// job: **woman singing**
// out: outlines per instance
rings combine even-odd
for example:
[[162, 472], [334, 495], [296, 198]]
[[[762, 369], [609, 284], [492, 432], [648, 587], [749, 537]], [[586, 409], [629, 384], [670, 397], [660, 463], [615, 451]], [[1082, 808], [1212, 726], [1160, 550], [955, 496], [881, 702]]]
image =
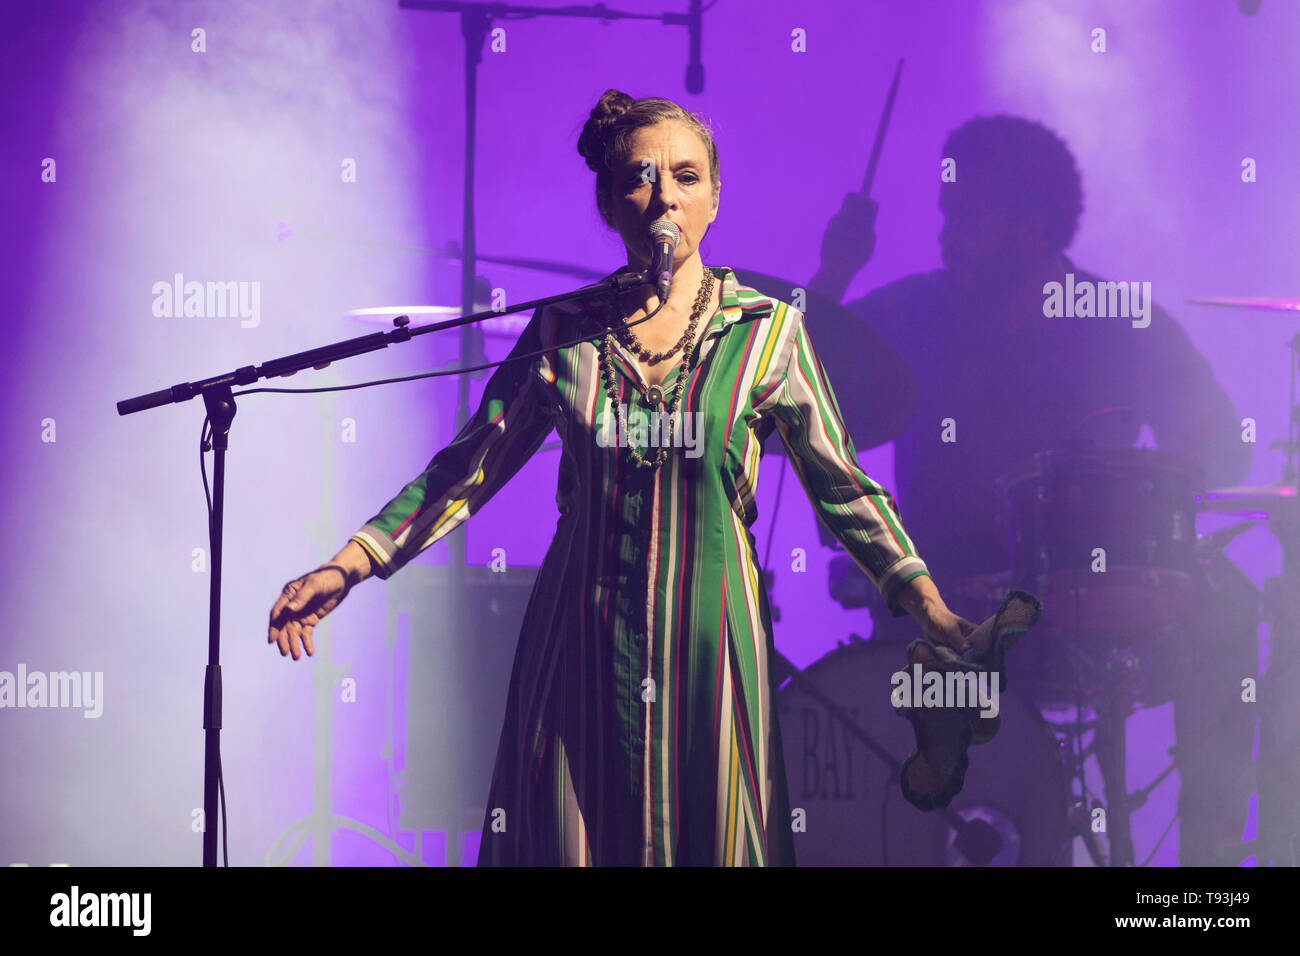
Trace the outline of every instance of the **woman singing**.
[[[532, 593], [519, 637], [478, 864], [607, 865], [793, 865], [791, 817], [770, 666], [774, 635], [751, 528], [763, 441], [775, 427], [819, 516], [878, 587], [896, 618], [910, 612], [930, 640], [963, 650], [973, 625], [949, 611], [904, 529], [891, 494], [863, 473], [799, 310], [739, 284], [729, 267], [705, 267], [697, 250], [719, 209], [719, 163], [711, 132], [698, 118], [672, 101], [607, 91], [591, 113], [577, 147], [594, 172], [597, 208], [626, 245], [627, 269], [650, 268], [649, 224], [664, 217], [680, 227], [670, 294], [662, 308], [652, 285], [638, 286], [623, 297], [573, 301], [535, 311], [511, 354], [541, 353], [497, 368], [471, 421], [428, 467], [356, 533], [330, 563], [289, 583], [270, 612], [269, 641], [294, 658], [313, 653], [312, 628], [368, 575], [386, 579], [481, 508], [556, 429], [564, 444], [556, 490], [560, 519]], [[640, 442], [636, 425], [656, 410], [679, 424], [673, 443]], [[578, 346], [554, 347], [588, 334]]]

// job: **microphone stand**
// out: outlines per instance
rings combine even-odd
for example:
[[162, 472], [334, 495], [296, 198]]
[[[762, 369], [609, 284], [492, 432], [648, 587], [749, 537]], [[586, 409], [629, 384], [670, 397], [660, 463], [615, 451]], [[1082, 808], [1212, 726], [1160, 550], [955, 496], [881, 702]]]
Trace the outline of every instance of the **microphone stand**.
[[[408, 316], [397, 316], [392, 332], [378, 332], [272, 360], [260, 366], [247, 366], [197, 382], [187, 382], [117, 403], [120, 416], [202, 396], [211, 424], [214, 455], [213, 503], [210, 528], [212, 559], [209, 624], [209, 654], [204, 687], [204, 721], [205, 737], [203, 866], [216, 866], [216, 830], [207, 823], [217, 818], [217, 783], [220, 771], [221, 683], [219, 652], [221, 549], [224, 513], [225, 452], [236, 409], [231, 388], [378, 350], [421, 334], [469, 324], [487, 318], [606, 291], [620, 291], [645, 283], [644, 273], [626, 273], [576, 291], [523, 303], [511, 309], [471, 314], [411, 331]], [[550, 8], [499, 2], [476, 3], [459, 0], [399, 0], [402, 9], [459, 13], [466, 51], [465, 72], [465, 182], [463, 215], [461, 297], [463, 311], [473, 308], [476, 264], [474, 185], [476, 140], [477, 69], [482, 60], [482, 48], [493, 20], [553, 16], [611, 20], [647, 20], [688, 27], [690, 49], [687, 79], [688, 90], [697, 93], [703, 89], [703, 67], [700, 62], [701, 0], [690, 0], [688, 14], [646, 14], [612, 10], [602, 4]], [[450, 567], [463, 573], [465, 548], [462, 532], [449, 536]], [[458, 430], [469, 418], [468, 381], [461, 377], [456, 422]], [[460, 344], [462, 365], [469, 364], [476, 350], [472, 331], [463, 329]]]
[[122, 416], [202, 397], [211, 425], [211, 440], [214, 453], [211, 523], [211, 574], [209, 604], [208, 662], [205, 670], [203, 724], [205, 734], [203, 866], [217, 865], [216, 827], [211, 824], [217, 819], [222, 695], [220, 661], [220, 623], [225, 474], [225, 458], [231, 426], [237, 410], [231, 385], [244, 386], [265, 378], [275, 378], [406, 342], [417, 336], [564, 301], [606, 293], [621, 292], [647, 282], [647, 274], [628, 270], [573, 291], [527, 301], [509, 308], [484, 311], [410, 330], [408, 315], [396, 316], [393, 331], [377, 332], [270, 360], [258, 366], [250, 365], [194, 382], [183, 382], [168, 388], [118, 401], [117, 412]]

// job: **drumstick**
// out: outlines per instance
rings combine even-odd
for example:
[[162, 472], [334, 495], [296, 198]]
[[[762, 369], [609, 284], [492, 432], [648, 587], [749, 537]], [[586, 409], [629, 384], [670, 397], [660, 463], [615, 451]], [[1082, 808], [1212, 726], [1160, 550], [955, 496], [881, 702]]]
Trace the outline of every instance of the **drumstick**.
[[900, 58], [890, 87], [877, 131], [870, 158], [860, 193], [864, 197], [868, 197], [883, 143], [884, 135], [889, 123], [900, 79], [904, 60]]

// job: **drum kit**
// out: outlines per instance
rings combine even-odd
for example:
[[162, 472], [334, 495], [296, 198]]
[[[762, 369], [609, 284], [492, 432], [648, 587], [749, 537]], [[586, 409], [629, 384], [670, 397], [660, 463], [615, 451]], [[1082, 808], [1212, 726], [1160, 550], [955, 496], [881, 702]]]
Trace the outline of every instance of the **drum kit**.
[[[1267, 597], [1300, 594], [1300, 516], [1296, 464], [1300, 410], [1294, 396], [1300, 338], [1291, 342], [1292, 415], [1283, 480], [1264, 486], [1204, 490], [1198, 465], [1163, 451], [1069, 443], [1042, 452], [998, 480], [1011, 556], [1011, 568], [962, 581], [956, 590], [965, 607], [993, 610], [1011, 589], [1027, 590], [1043, 602], [1044, 614], [1034, 633], [1013, 652], [1015, 685], [1002, 692], [1003, 728], [992, 741], [973, 750], [964, 787], [946, 810], [924, 815], [901, 800], [897, 771], [913, 732], [889, 703], [890, 676], [899, 669], [905, 651], [887, 635], [865, 641], [856, 635], [802, 671], [777, 653], [774, 666], [791, 804], [817, 823], [799, 836], [796, 858], [804, 865], [1071, 865], [1073, 837], [1080, 837], [1096, 865], [1132, 865], [1129, 815], [1174, 768], [1172, 764], [1140, 792], [1126, 792], [1124, 722], [1135, 707], [1166, 703], [1179, 634], [1199, 610], [1198, 596], [1213, 586], [1209, 569], [1235, 534], [1262, 523], [1283, 542], [1284, 570], [1261, 597], [1275, 637], [1272, 669], [1282, 673], [1300, 659], [1293, 637], [1300, 631], [1286, 600]], [[917, 409], [916, 379], [889, 341], [844, 307], [779, 277], [737, 269], [739, 282], [815, 314], [818, 351], [857, 449], [868, 449], [892, 440], [908, 427]], [[863, 576], [844, 556], [833, 561], [831, 595], [847, 608], [867, 605]], [[595, 280], [601, 275], [574, 265], [479, 256], [498, 264]], [[1084, 761], [1096, 755], [1106, 787], [1103, 803], [1090, 795], [1083, 781]], [[1198, 537], [1195, 518], [1208, 512], [1242, 519], [1226, 530]], [[1239, 307], [1300, 309], [1300, 302], [1200, 300]], [[396, 311], [387, 307], [357, 310], [353, 319], [373, 322]], [[1108, 809], [1104, 845], [1091, 823], [1102, 804]], [[520, 329], [510, 324], [481, 334], [513, 339]], [[772, 435], [764, 452], [784, 455], [784, 446]], [[434, 255], [458, 258], [454, 244]], [[1051, 720], [1045, 715], [1071, 711], [1069, 720]], [[420, 315], [420, 306], [395, 310]]]
[[[1272, 484], [1204, 490], [1199, 466], [1164, 451], [1070, 443], [1044, 451], [997, 481], [1012, 566], [1000, 572], [967, 579], [956, 588], [963, 607], [991, 613], [1010, 590], [1023, 588], [1042, 600], [1044, 613], [1033, 634], [1013, 652], [1002, 735], [972, 751], [965, 785], [944, 814], [920, 815], [897, 798], [897, 767], [887, 755], [863, 753], [860, 741], [899, 755], [910, 746], [910, 727], [890, 714], [890, 677], [904, 657], [888, 626], [867, 642], [855, 636], [804, 671], [830, 699], [815, 696], [797, 679], [778, 691], [791, 801], [814, 819], [832, 821], [802, 836], [798, 849], [800, 863], [955, 865], [1069, 865], [1072, 837], [1080, 837], [1096, 865], [1133, 865], [1130, 815], [1175, 768], [1173, 762], [1143, 788], [1130, 794], [1125, 784], [1125, 721], [1135, 708], [1166, 703], [1185, 635], [1230, 562], [1222, 551], [1234, 537], [1258, 524], [1268, 528], [1283, 545], [1283, 572], [1254, 595], [1254, 623], [1268, 622], [1273, 636], [1270, 667], [1260, 681], [1260, 838], [1253, 844], [1261, 862], [1294, 865], [1300, 823], [1295, 817], [1297, 723], [1282, 714], [1300, 659], [1295, 595], [1300, 593], [1300, 515], [1296, 463], [1300, 409], [1295, 400], [1300, 341], [1291, 340], [1290, 434], [1272, 447], [1287, 452], [1282, 480]], [[847, 608], [873, 603], [865, 578], [843, 555], [832, 562], [831, 595]], [[870, 377], [845, 366], [855, 355], [824, 350], [828, 375], [853, 403], [855, 383]], [[997, 835], [998, 852], [961, 853], [962, 822], [982, 822]], [[1084, 782], [1084, 760], [1096, 756], [1104, 783], [1104, 800], [1090, 796]], [[1295, 311], [1300, 302], [1268, 300], [1213, 300], [1213, 304]], [[1239, 519], [1222, 530], [1198, 537], [1195, 521], [1200, 513]], [[1104, 843], [1091, 824], [1105, 807]], [[1068, 713], [1070, 719], [1048, 720], [1046, 715]]]

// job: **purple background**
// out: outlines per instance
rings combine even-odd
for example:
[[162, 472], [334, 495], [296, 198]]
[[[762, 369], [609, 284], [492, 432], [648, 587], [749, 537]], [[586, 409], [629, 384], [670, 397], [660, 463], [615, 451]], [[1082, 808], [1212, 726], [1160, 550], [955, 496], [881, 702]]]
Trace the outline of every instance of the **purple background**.
[[[460, 264], [420, 252], [460, 237], [463, 196], [464, 50], [455, 15], [398, 10], [395, 2], [140, 2], [6, 5], [3, 27], [3, 319], [8, 368], [0, 420], [5, 539], [0, 669], [103, 671], [106, 705], [97, 721], [70, 710], [0, 710], [0, 864], [194, 864], [200, 855], [190, 815], [202, 803], [201, 682], [206, 643], [208, 574], [192, 571], [192, 549], [207, 547], [197, 455], [200, 402], [120, 419], [116, 400], [371, 330], [346, 313], [367, 306], [457, 302]], [[1069, 143], [1084, 178], [1085, 210], [1070, 256], [1108, 278], [1146, 280], [1210, 361], [1241, 416], [1259, 422], [1250, 484], [1278, 479], [1281, 455], [1264, 449], [1286, 433], [1286, 339], [1296, 331], [1295, 316], [1189, 307], [1190, 296], [1296, 294], [1300, 72], [1291, 68], [1300, 35], [1300, 6], [1264, 0], [1259, 15], [1244, 17], [1231, 0], [1183, 2], [717, 2], [704, 19], [705, 93], [685, 92], [686, 31], [645, 22], [505, 21], [506, 52], [485, 52], [479, 75], [477, 204], [480, 253], [557, 259], [606, 273], [623, 262], [621, 243], [600, 221], [575, 138], [605, 88], [675, 99], [713, 121], [721, 162], [721, 212], [703, 247], [705, 262], [810, 280], [827, 220], [860, 181], [896, 58], [908, 63], [876, 181], [878, 249], [845, 298], [939, 264], [936, 162], [945, 134], [971, 116], [1008, 112], [1045, 122]], [[326, 559], [454, 434], [455, 386], [451, 379], [321, 396], [257, 396], [241, 400], [229, 460], [224, 590], [225, 769], [232, 863], [257, 865], [311, 805], [317, 719], [313, 680], [356, 679], [358, 701], [332, 707], [332, 808], [414, 847], [414, 835], [390, 830], [396, 811], [385, 744], [385, 585], [365, 584], [332, 618], [330, 658], [290, 662], [265, 645], [266, 613], [284, 582]], [[804, 666], [871, 621], [831, 602], [813, 514], [797, 481], [787, 475], [773, 546], [779, 649]], [[538, 565], [551, 538], [557, 452], [544, 450], [468, 527], [468, 560], [481, 565], [500, 546], [514, 565]], [[181, 272], [187, 279], [260, 282], [262, 320], [154, 317], [152, 285]], [[457, 338], [448, 334], [277, 383], [297, 387], [358, 381], [454, 361]], [[1130, 719], [1129, 783], [1142, 785], [1163, 767], [1173, 725], [1168, 704]], [[484, 264], [478, 270], [515, 302], [580, 284], [563, 277]], [[1229, 553], [1257, 583], [1280, 570], [1280, 548], [1260, 527], [1237, 539]], [[1144, 858], [1174, 810], [1176, 775], [1133, 818], [1137, 858]], [[345, 830], [328, 847], [334, 864], [385, 864], [392, 854]], [[755, 531], [765, 553], [780, 463], [767, 461]], [[891, 487], [892, 445], [862, 453], [866, 472]], [[793, 548], [808, 549], [807, 573], [784, 571]], [[1259, 182], [1240, 182], [1241, 157], [1258, 160]], [[1089, 52], [1092, 28], [1106, 28], [1109, 53]], [[614, 6], [656, 13], [685, 3], [625, 3]], [[1153, 862], [1176, 862], [1176, 828]], [[443, 837], [425, 834], [422, 855], [437, 859]], [[399, 714], [393, 768], [401, 772], [404, 735]], [[343, 158], [356, 159], [357, 183], [341, 182]], [[791, 52], [793, 29], [807, 31], [807, 53]], [[40, 181], [45, 157], [57, 160], [57, 182]], [[206, 30], [206, 53], [191, 52], [193, 28]], [[443, 541], [417, 560], [445, 564]], [[356, 442], [340, 441], [342, 419], [355, 421]], [[57, 441], [41, 441], [44, 418], [56, 420]], [[502, 358], [509, 340], [493, 337], [488, 352]], [[309, 863], [310, 840], [291, 859]]]

